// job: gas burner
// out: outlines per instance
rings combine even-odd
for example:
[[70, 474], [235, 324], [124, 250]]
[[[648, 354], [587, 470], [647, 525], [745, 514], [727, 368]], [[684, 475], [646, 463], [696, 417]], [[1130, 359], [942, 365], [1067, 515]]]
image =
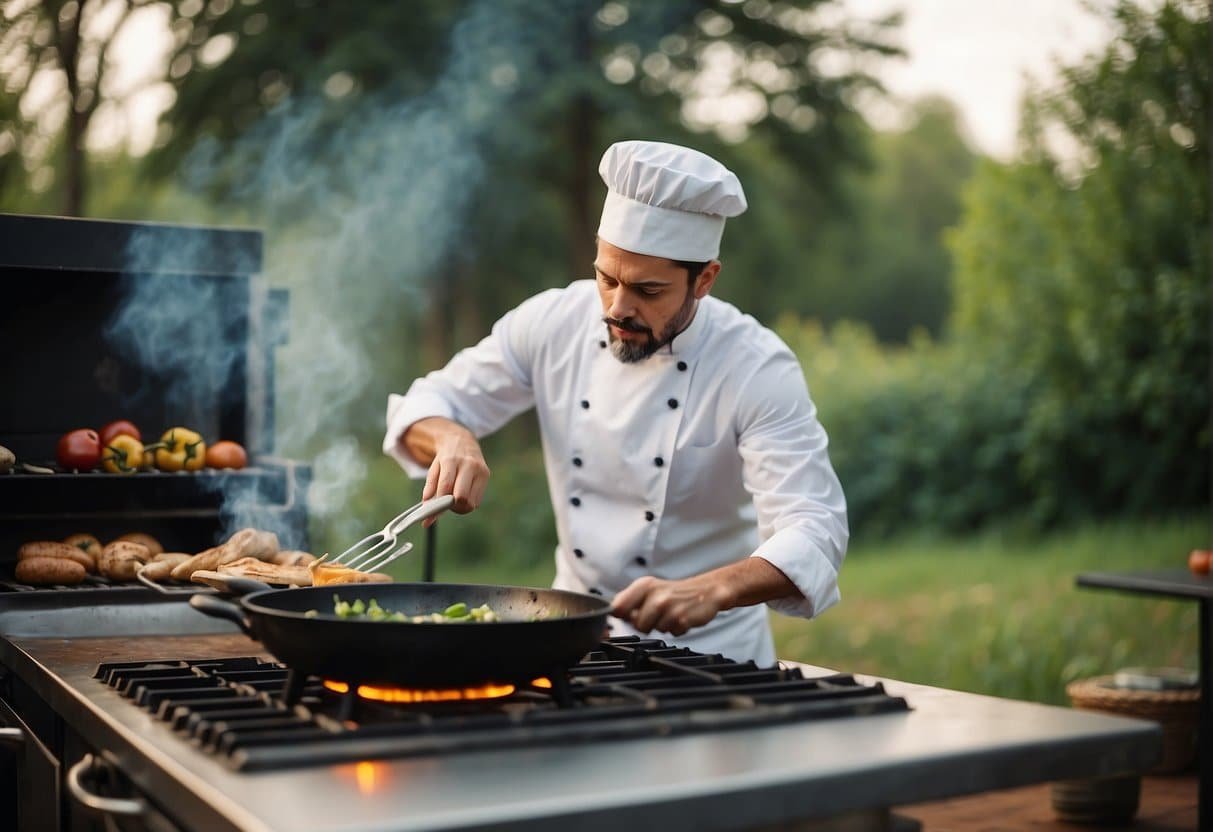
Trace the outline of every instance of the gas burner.
[[659, 640], [622, 637], [607, 640], [564, 674], [553, 674], [489, 698], [457, 697], [447, 692], [407, 692], [413, 701], [398, 691], [372, 690], [378, 696], [358, 695], [360, 683], [305, 677], [280, 664], [253, 657], [207, 660], [104, 663], [94, 676], [161, 719], [236, 770], [251, 771], [351, 761], [554, 744], [571, 741], [620, 739], [722, 730], [795, 721], [856, 716], [908, 710], [905, 699], [888, 695], [881, 684], [865, 685], [844, 674], [806, 680], [798, 669], [766, 668], [670, 646]]

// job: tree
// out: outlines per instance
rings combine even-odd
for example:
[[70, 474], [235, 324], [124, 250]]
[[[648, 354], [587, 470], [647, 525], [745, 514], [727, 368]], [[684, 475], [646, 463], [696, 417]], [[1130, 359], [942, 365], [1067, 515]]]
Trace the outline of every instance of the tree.
[[[0, 38], [0, 191], [16, 182], [31, 183], [39, 189], [50, 181], [56, 168], [62, 170], [59, 211], [68, 216], [82, 216], [87, 204], [87, 145], [94, 116], [105, 107], [119, 108], [125, 95], [133, 91], [116, 91], [107, 81], [114, 62], [111, 48], [139, 9], [159, 4], [146, 0], [3, 0], [0, 4], [4, 25]], [[31, 111], [37, 101], [40, 105], [35, 113]]]
[[951, 242], [957, 261], [957, 335], [1004, 357], [1011, 367], [1031, 380], [1030, 404], [1024, 420], [1025, 450], [1020, 473], [1031, 486], [1037, 514], [1044, 519], [1201, 506], [1209, 501], [1210, 212], [1209, 193], [1210, 56], [1208, 3], [1168, 0], [1154, 10], [1131, 2], [1119, 2], [1113, 13], [1117, 36], [1103, 53], [1065, 71], [1059, 90], [1033, 95], [1026, 108], [1022, 160], [1009, 166], [984, 162], [965, 198], [965, 215]]
[[[864, 62], [896, 52], [886, 41], [894, 18], [866, 25], [825, 22], [830, 0], [776, 4], [694, 0], [642, 3], [561, 0], [540, 4], [515, 0], [314, 8], [300, 0], [263, 0], [255, 5], [179, 3], [172, 23], [177, 45], [168, 71], [178, 97], [163, 119], [169, 136], [154, 158], [156, 172], [202, 167], [206, 175], [192, 180], [246, 206], [273, 190], [274, 212], [313, 212], [335, 193], [386, 192], [383, 176], [431, 179], [454, 157], [465, 167], [443, 195], [442, 213], [461, 202], [460, 234], [434, 287], [433, 310], [456, 309], [477, 323], [502, 310], [492, 264], [512, 241], [539, 232], [525, 226], [541, 215], [544, 246], [518, 272], [509, 289], [527, 292], [551, 283], [554, 275], [582, 276], [588, 267], [602, 190], [594, 170], [600, 150], [613, 139], [639, 135], [692, 143], [742, 168], [752, 163], [745, 146], [731, 143], [746, 134], [814, 184], [800, 203], [801, 234], [813, 234], [814, 220], [840, 201], [839, 174], [864, 159], [863, 124], [854, 107], [857, 97], [876, 88]], [[267, 183], [265, 171], [289, 166], [295, 172]], [[296, 184], [325, 180], [325, 198]], [[450, 151], [444, 156], [429, 155], [433, 141]], [[843, 68], [827, 73], [819, 68], [829, 59]], [[442, 235], [428, 234], [424, 244], [437, 247]], [[523, 207], [516, 215], [500, 210], [505, 205]], [[407, 204], [407, 191], [391, 202]]]
[[[943, 240], [944, 231], [960, 219], [960, 191], [972, 172], [977, 157], [964, 138], [960, 115], [950, 102], [934, 97], [910, 103], [906, 127], [891, 131], [863, 130], [856, 138], [871, 149], [871, 165], [846, 170], [840, 180], [842, 210], [817, 213], [802, 194], [811, 189], [794, 168], [757, 152], [748, 173], [766, 205], [752, 206], [758, 222], [770, 231], [763, 237], [769, 248], [731, 251], [719, 292], [769, 322], [788, 309], [829, 324], [845, 319], [865, 321], [885, 343], [905, 343], [917, 327], [939, 336], [951, 307], [951, 259]], [[819, 217], [811, 234], [805, 234], [802, 225], [804, 216]], [[758, 277], [744, 281], [731, 281], [731, 272]]]

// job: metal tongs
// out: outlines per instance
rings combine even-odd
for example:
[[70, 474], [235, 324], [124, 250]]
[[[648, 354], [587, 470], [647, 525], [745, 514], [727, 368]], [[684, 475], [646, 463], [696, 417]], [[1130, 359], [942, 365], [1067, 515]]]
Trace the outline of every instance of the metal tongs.
[[342, 566], [364, 572], [376, 571], [412, 549], [413, 543], [398, 540], [399, 535], [416, 523], [437, 515], [449, 509], [454, 503], [453, 495], [445, 495], [420, 502], [397, 516], [380, 531], [367, 536], [331, 559], [325, 559], [326, 564]]

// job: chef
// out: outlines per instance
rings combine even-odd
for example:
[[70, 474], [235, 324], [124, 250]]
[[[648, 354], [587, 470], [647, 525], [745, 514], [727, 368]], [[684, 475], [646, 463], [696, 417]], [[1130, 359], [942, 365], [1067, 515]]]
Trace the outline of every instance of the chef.
[[650, 141], [624, 141], [608, 147], [598, 168], [608, 190], [598, 230], [594, 277], [534, 295], [500, 319], [480, 343], [458, 353], [445, 367], [413, 382], [406, 394], [389, 396], [384, 448], [413, 478], [425, 478], [423, 498], [452, 494], [457, 512], [470, 512], [480, 505], [490, 474], [478, 441], [530, 407], [537, 410], [548, 482], [557, 528], [555, 587], [603, 596], [612, 601], [612, 635], [660, 631], [668, 642], [766, 666], [776, 661], [766, 608], [809, 619], [839, 601], [838, 576], [848, 537], [844, 495], [827, 456], [827, 439], [794, 354], [773, 332], [710, 293], [722, 269], [717, 256], [726, 218], [741, 214], [748, 205], [737, 177], [717, 161], [690, 148]]

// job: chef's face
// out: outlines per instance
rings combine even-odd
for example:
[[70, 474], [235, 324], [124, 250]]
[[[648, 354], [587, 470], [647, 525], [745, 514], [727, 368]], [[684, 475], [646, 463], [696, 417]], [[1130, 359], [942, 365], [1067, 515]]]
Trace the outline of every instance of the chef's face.
[[597, 284], [612, 352], [621, 361], [630, 363], [645, 359], [667, 344], [691, 323], [696, 310], [697, 301], [708, 294], [720, 269], [719, 261], [711, 261], [694, 279], [689, 279], [686, 268], [669, 259], [630, 252], [599, 239], [594, 265]]

